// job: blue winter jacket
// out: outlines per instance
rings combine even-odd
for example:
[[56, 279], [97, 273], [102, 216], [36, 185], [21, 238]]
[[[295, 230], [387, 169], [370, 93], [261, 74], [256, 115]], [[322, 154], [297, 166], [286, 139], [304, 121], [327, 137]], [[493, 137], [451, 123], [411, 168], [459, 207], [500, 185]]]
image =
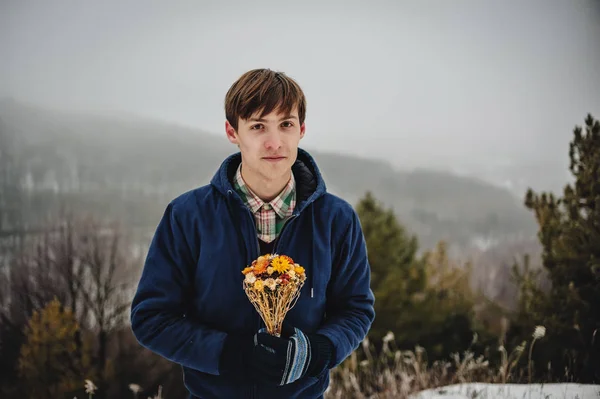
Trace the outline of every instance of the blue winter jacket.
[[[225, 337], [230, 332], [255, 334], [264, 324], [242, 289], [243, 269], [259, 256], [259, 245], [253, 216], [232, 187], [232, 178], [241, 160], [240, 152], [226, 158], [209, 184], [180, 195], [168, 204], [153, 237], [131, 308], [132, 331], [141, 345], [183, 367], [185, 385], [193, 395], [203, 399], [224, 398], [320, 398], [329, 384], [329, 369], [316, 378], [308, 376], [286, 386], [269, 386], [258, 383], [246, 386], [233, 383], [219, 374], [218, 364]], [[370, 270], [365, 242], [358, 217], [351, 205], [342, 199], [328, 192], [315, 161], [305, 150], [299, 149], [297, 159], [292, 168], [297, 184], [297, 204], [292, 217], [285, 225], [273, 252], [288, 255], [306, 269], [307, 279], [297, 303], [286, 316], [286, 320], [307, 333], [319, 333], [329, 338], [334, 346], [334, 358], [330, 368], [337, 366], [357, 348], [366, 335], [374, 319], [374, 297], [370, 287]]]

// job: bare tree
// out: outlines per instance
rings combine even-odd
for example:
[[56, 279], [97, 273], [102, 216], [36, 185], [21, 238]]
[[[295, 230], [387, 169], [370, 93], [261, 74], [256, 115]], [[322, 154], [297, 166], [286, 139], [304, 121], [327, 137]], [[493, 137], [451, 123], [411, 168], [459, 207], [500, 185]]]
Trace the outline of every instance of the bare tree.
[[[108, 356], [107, 352], [110, 334], [127, 324], [131, 299], [129, 294], [134, 268], [137, 263], [130, 253], [121, 229], [117, 225], [101, 226], [90, 219], [80, 237], [82, 242], [81, 251], [81, 264], [84, 274], [79, 291], [88, 310], [92, 329], [97, 335], [98, 350], [97, 355], [97, 365], [102, 374], [106, 371]], [[100, 383], [104, 383], [103, 379]]]
[[[72, 311], [81, 326], [95, 337], [96, 347], [94, 361], [101, 379], [97, 385], [104, 384], [109, 359], [113, 354], [109, 353], [109, 345], [112, 333], [127, 326], [131, 296], [130, 291], [134, 281], [134, 274], [140, 262], [132, 253], [128, 244], [127, 235], [116, 223], [110, 224], [102, 223], [92, 218], [76, 218], [64, 212], [49, 228], [30, 238], [26, 249], [18, 254], [4, 273], [0, 273], [0, 285], [3, 289], [0, 316], [4, 333], [0, 336], [0, 349], [5, 369], [14, 369], [18, 356], [18, 348], [22, 338], [22, 329], [34, 311], [40, 309], [55, 297]], [[9, 351], [11, 356], [6, 356], [5, 350], [9, 342], [17, 351]], [[77, 335], [77, 346], [81, 349], [81, 337]], [[105, 391], [99, 392], [100, 398]]]
[[0, 233], [4, 232], [10, 229], [16, 229], [21, 226], [19, 225], [21, 210], [19, 198], [21, 193], [20, 186], [20, 176], [18, 166], [16, 162], [16, 155], [14, 152], [13, 137], [9, 133], [8, 128], [0, 118]]

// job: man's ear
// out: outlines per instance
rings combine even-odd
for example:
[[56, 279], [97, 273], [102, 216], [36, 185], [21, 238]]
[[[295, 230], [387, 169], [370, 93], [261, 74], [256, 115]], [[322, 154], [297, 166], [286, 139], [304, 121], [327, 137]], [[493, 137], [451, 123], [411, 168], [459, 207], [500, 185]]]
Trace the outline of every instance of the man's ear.
[[300, 138], [302, 139], [304, 137], [305, 133], [306, 125], [305, 127], [305, 123], [306, 122], [302, 123], [300, 133]]
[[236, 130], [233, 127], [226, 119], [225, 124], [226, 136], [231, 143], [240, 145], [239, 144], [239, 143]]

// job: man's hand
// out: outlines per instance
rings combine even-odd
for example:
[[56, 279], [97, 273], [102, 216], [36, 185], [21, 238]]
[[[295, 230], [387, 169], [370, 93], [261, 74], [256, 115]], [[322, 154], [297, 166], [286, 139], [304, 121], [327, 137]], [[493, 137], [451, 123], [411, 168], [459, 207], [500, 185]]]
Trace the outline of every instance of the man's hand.
[[265, 380], [277, 385], [283, 385], [291, 383], [307, 375], [315, 377], [327, 369], [333, 356], [333, 345], [329, 339], [319, 334], [305, 334], [300, 329], [292, 327], [284, 323], [281, 337], [276, 337], [269, 334], [263, 329], [256, 334], [253, 361], [259, 375], [263, 376]]
[[253, 352], [255, 348], [254, 336], [250, 335], [246, 335], [228, 334], [225, 340], [219, 363], [219, 371], [220, 375], [227, 376], [234, 380], [242, 383], [251, 382], [253, 378]]

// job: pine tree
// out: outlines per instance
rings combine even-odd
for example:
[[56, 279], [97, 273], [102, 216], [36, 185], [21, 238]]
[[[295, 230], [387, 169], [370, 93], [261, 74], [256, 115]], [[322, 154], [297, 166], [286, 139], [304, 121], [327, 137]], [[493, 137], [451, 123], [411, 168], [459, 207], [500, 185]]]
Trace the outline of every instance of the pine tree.
[[382, 204], [377, 201], [371, 193], [367, 192], [357, 205], [356, 209], [360, 219], [367, 246], [372, 278], [371, 285], [376, 299], [375, 304], [376, 317], [370, 332], [370, 337], [376, 341], [380, 339], [389, 331], [393, 331], [400, 340], [409, 339], [414, 339], [414, 334], [406, 328], [412, 306], [411, 298], [414, 294], [422, 293], [425, 286], [425, 272], [422, 261], [417, 260], [418, 245], [417, 238], [409, 233], [398, 221], [392, 209], [384, 209]]
[[392, 209], [384, 209], [383, 205], [375, 199], [371, 192], [367, 192], [364, 198], [360, 200], [356, 208], [359, 216], [369, 252], [369, 259], [376, 264], [372, 272], [372, 285], [377, 287], [381, 285], [382, 280], [391, 272], [398, 272], [404, 275], [408, 274], [412, 267], [418, 250], [418, 242], [416, 236], [409, 234], [404, 226], [400, 224]]
[[430, 360], [442, 358], [453, 352], [465, 350], [473, 339], [472, 317], [473, 299], [469, 283], [469, 265], [458, 265], [448, 257], [446, 242], [440, 242], [433, 251], [426, 251], [422, 256], [418, 255], [418, 240], [399, 221], [392, 209], [385, 209], [382, 204], [375, 199], [369, 191], [356, 206], [366, 240], [372, 275], [371, 286], [374, 292], [376, 317], [368, 337], [377, 344], [390, 330], [394, 335], [396, 343], [403, 348], [412, 349], [418, 344], [427, 350]]
[[420, 311], [415, 314], [422, 318], [422, 324], [427, 327], [422, 330], [420, 344], [428, 349], [430, 357], [447, 359], [454, 352], [461, 352], [467, 349], [472, 342], [474, 333], [474, 303], [478, 298], [471, 288], [471, 273], [472, 267], [471, 263], [460, 264], [451, 259], [448, 253], [448, 244], [444, 241], [440, 241], [432, 251], [428, 251], [424, 254], [426, 275], [426, 286], [424, 290], [424, 298], [420, 303]]
[[539, 228], [538, 236], [543, 248], [543, 264], [551, 282], [551, 288], [545, 296], [537, 292], [538, 299], [534, 301], [525, 295], [533, 306], [530, 320], [542, 324], [547, 328], [547, 341], [536, 362], [540, 373], [546, 368], [549, 362], [556, 377], [564, 376], [567, 368], [574, 379], [584, 382], [600, 382], [600, 192], [600, 123], [589, 114], [585, 120], [585, 130], [579, 126], [575, 127], [569, 149], [570, 163], [569, 168], [574, 178], [574, 182], [565, 186], [562, 198], [557, 198], [551, 193], [534, 193], [532, 189], [528, 189], [525, 198], [525, 206], [534, 212]]

